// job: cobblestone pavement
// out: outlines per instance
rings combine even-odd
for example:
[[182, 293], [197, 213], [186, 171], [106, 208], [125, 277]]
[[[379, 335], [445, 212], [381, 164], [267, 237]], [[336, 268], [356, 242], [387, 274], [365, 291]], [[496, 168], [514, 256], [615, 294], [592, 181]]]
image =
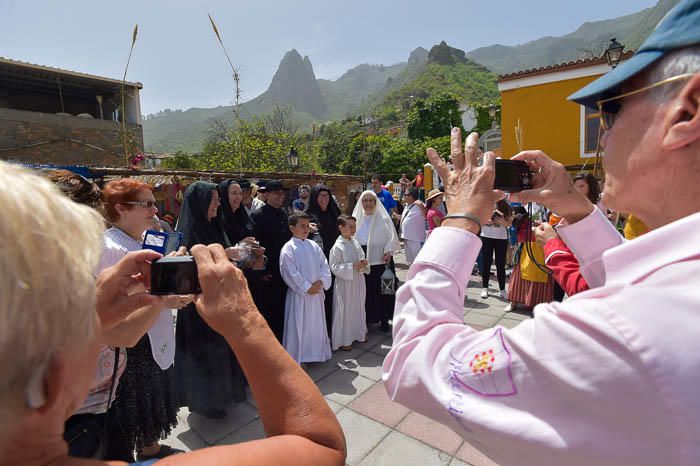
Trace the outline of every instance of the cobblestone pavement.
[[[353, 345], [353, 351], [335, 351], [332, 359], [324, 363], [310, 364], [307, 371], [324, 395], [329, 405], [336, 414], [345, 433], [348, 449], [347, 464], [352, 465], [373, 465], [420, 466], [441, 465], [458, 466], [463, 465], [486, 466], [494, 463], [448, 428], [389, 400], [381, 381], [381, 364], [392, 343], [391, 335], [382, 333], [374, 326], [370, 330], [367, 343]], [[164, 443], [186, 450], [193, 450], [212, 445], [232, 444], [264, 437], [264, 431], [251, 394], [246, 402], [232, 405], [226, 418], [221, 420], [210, 420], [182, 408], [178, 414], [180, 423]], [[480, 298], [481, 287], [480, 278], [473, 275], [470, 281], [464, 306], [464, 322], [479, 330], [498, 325], [511, 328], [530, 315], [517, 312], [505, 313], [506, 302], [496, 297]], [[403, 281], [408, 268], [402, 253], [396, 256], [397, 276]], [[498, 296], [495, 276], [491, 281], [491, 294]]]

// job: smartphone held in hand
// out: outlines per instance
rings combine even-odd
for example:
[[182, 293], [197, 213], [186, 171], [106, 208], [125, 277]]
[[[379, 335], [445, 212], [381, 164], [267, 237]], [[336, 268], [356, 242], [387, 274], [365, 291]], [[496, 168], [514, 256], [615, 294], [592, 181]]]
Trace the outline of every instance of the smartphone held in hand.
[[495, 159], [495, 172], [494, 189], [498, 189], [505, 192], [511, 193], [531, 189], [532, 187], [532, 174], [527, 164], [522, 161], [515, 160]]
[[153, 262], [151, 266], [151, 286], [150, 293], [154, 295], [176, 295], [197, 294], [201, 293], [201, 288], [199, 283], [197, 266], [192, 256], [174, 256], [170, 257], [164, 257]]

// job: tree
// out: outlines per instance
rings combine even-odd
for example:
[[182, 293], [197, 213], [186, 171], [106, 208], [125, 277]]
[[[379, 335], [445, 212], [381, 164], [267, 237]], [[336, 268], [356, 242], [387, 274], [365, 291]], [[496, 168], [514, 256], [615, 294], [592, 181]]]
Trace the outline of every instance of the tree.
[[[473, 107], [476, 115], [477, 123], [475, 127], [471, 130], [479, 133], [480, 135], [494, 127], [494, 122], [496, 126], [501, 126], [501, 119], [500, 104], [495, 103], [490, 105], [476, 105]], [[490, 115], [490, 107], [495, 105], [497, 105], [497, 110], [493, 119]]]
[[172, 158], [164, 159], [162, 163], [162, 168], [173, 169], [196, 169], [198, 164], [197, 158], [193, 156], [186, 152], [178, 150]]
[[388, 144], [388, 137], [379, 135], [368, 135], [364, 133], [360, 133], [353, 138], [349, 147], [347, 156], [341, 163], [340, 167], [343, 174], [360, 175], [365, 175], [378, 172], [381, 163], [383, 158], [383, 154]]
[[264, 116], [265, 127], [267, 132], [273, 134], [281, 134], [296, 135], [299, 129], [299, 125], [294, 116], [294, 109], [292, 106], [275, 104], [271, 112]]
[[223, 117], [213, 117], [208, 120], [208, 124], [207, 133], [208, 134], [207, 141], [210, 142], [226, 142], [231, 133], [230, 132], [231, 126], [227, 123], [227, 119]]
[[458, 98], [453, 95], [445, 93], [441, 93], [436, 96], [427, 100], [417, 99], [410, 108], [407, 120], [408, 137], [413, 140], [421, 140], [427, 138], [435, 138], [449, 134], [452, 127], [461, 127], [461, 113], [459, 109], [460, 104]]

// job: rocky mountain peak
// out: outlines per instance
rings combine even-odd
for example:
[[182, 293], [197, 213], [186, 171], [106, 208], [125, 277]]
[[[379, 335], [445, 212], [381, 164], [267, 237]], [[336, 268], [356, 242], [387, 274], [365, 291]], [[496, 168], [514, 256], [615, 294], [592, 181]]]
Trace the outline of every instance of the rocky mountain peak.
[[443, 65], [453, 65], [457, 63], [466, 63], [467, 61], [465, 52], [459, 49], [451, 47], [443, 40], [441, 43], [432, 47], [428, 55], [428, 63], [435, 63]]
[[285, 54], [275, 74], [269, 87], [263, 96], [263, 100], [267, 102], [293, 106], [299, 111], [305, 112], [313, 116], [321, 116], [327, 111], [326, 106], [310, 60], [308, 56], [302, 57], [297, 50], [293, 49]]
[[414, 49], [410, 54], [407, 62], [409, 66], [421, 65], [427, 62], [429, 53], [426, 49], [422, 47], [417, 47], [419, 48]]

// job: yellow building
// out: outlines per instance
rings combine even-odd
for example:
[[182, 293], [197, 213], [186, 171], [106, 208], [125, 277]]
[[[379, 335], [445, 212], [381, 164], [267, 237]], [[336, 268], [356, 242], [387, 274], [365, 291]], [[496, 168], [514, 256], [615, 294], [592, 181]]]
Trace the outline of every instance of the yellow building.
[[[592, 169], [596, 152], [599, 124], [598, 113], [566, 100], [568, 96], [607, 72], [611, 70], [604, 57], [577, 61], [499, 76], [498, 86], [501, 97], [502, 155], [505, 159], [519, 152], [515, 130], [519, 120], [522, 131], [523, 149], [540, 149], [572, 170], [580, 170], [584, 165], [587, 169]], [[626, 52], [623, 59], [629, 58], [633, 52]]]

